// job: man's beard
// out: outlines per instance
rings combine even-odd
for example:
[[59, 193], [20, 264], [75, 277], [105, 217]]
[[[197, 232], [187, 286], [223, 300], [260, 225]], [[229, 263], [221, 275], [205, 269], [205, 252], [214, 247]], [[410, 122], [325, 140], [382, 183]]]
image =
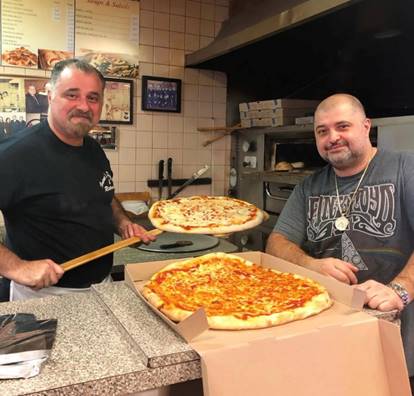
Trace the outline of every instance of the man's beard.
[[362, 157], [362, 153], [358, 152], [352, 152], [346, 145], [347, 150], [336, 154], [335, 153], [331, 154], [328, 152], [324, 157], [325, 160], [335, 168], [341, 170], [348, 169], [346, 168], [351, 167], [358, 162], [358, 160]]
[[[69, 115], [69, 120], [70, 128], [75, 136], [78, 137], [84, 137], [87, 135], [94, 125], [92, 119], [92, 115], [88, 112], [84, 113], [77, 111], [75, 111]], [[71, 122], [71, 121], [73, 117], [82, 117], [85, 121], [80, 122], [76, 123]]]

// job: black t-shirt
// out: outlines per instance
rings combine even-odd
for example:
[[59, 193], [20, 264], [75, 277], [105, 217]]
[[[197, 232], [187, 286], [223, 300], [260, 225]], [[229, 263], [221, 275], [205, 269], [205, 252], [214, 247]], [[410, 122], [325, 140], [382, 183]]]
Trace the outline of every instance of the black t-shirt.
[[[92, 138], [86, 137], [83, 146], [77, 147], [68, 145], [59, 140], [51, 130], [46, 121], [31, 128], [26, 129], [0, 143], [0, 208], [4, 215], [7, 234], [6, 246], [23, 259], [30, 260], [50, 258], [56, 262], [61, 263], [112, 243], [114, 230], [111, 204], [114, 193], [110, 164], [101, 148]], [[65, 273], [56, 286], [80, 288], [102, 281], [109, 273], [112, 265], [112, 255], [108, 255]]]

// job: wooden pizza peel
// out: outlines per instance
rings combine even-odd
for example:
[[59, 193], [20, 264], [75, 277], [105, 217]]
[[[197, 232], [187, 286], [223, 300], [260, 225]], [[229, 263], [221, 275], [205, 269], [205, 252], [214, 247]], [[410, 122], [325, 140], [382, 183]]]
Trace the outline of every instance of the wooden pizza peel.
[[[86, 254], [70, 260], [60, 265], [65, 272], [85, 264], [91, 261], [109, 254], [121, 249], [135, 244], [141, 242], [141, 238], [137, 237], [131, 237], [114, 243]], [[154, 229], [150, 231], [149, 230], [148, 234], [156, 236], [164, 232], [163, 230], [158, 229]], [[264, 215], [263, 221], [267, 221], [269, 219], [269, 215], [264, 211], [262, 211]], [[217, 234], [213, 236], [220, 237], [227, 237], [231, 234]], [[190, 233], [187, 235], [191, 235]]]

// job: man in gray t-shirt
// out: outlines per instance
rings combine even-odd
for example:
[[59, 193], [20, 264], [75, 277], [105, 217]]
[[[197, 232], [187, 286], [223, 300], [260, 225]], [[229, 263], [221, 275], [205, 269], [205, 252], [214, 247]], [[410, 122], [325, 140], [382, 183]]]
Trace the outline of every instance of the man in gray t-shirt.
[[369, 307], [384, 311], [395, 309], [402, 310], [402, 332], [409, 373], [414, 376], [414, 304], [409, 304], [414, 297], [414, 187], [414, 155], [406, 153], [393, 153], [373, 148], [369, 139], [370, 120], [366, 118], [363, 107], [356, 97], [339, 93], [322, 101], [315, 112], [315, 136], [318, 152], [329, 164], [300, 183], [291, 195], [267, 243], [266, 252], [330, 276], [349, 284], [355, 284], [367, 293], [366, 303]]

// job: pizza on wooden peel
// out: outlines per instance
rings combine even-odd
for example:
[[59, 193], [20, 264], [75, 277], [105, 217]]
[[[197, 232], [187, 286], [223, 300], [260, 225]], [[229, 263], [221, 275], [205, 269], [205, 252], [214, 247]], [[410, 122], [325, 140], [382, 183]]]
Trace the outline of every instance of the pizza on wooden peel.
[[202, 234], [226, 234], [246, 230], [254, 227], [260, 224], [265, 218], [265, 213], [254, 205], [244, 201], [234, 198], [222, 196], [194, 196], [190, 197], [177, 198], [155, 202], [150, 209], [148, 216], [154, 227], [165, 231], [174, 232], [180, 232]]

